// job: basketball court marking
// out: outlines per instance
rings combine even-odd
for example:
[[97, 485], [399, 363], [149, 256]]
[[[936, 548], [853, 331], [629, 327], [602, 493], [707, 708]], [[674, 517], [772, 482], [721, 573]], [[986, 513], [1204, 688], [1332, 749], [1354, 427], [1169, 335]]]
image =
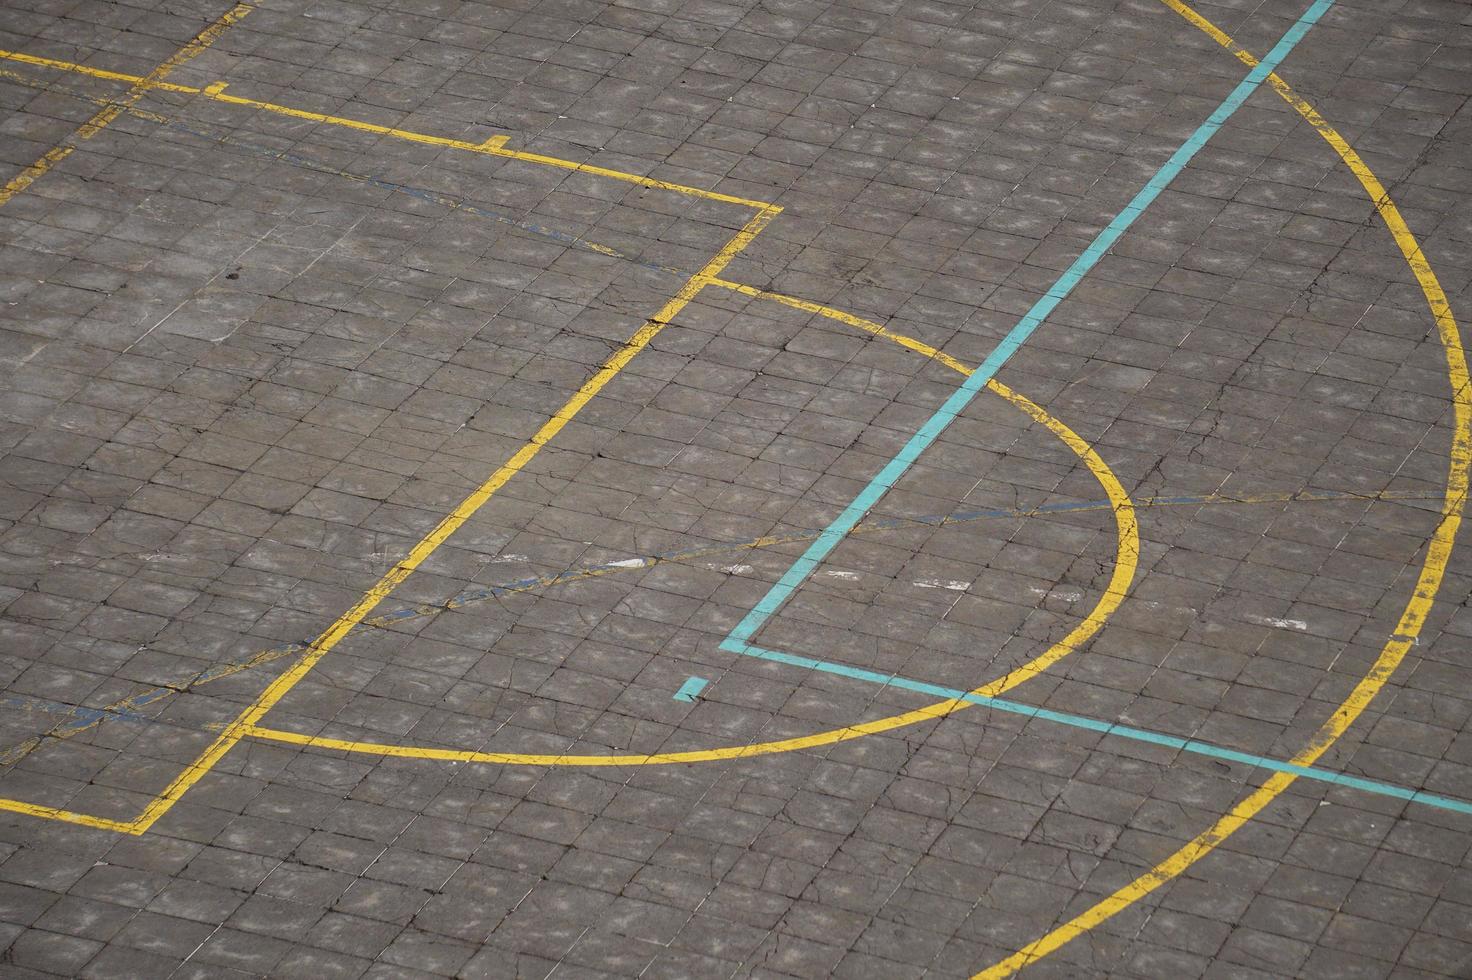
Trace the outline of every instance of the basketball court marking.
[[[1331, 146], [1360, 183], [1395, 242], [1425, 296], [1445, 352], [1454, 408], [1454, 427], [1442, 517], [1432, 537], [1412, 596], [1373, 666], [1290, 762], [1293, 766], [1310, 767], [1356, 721], [1395, 672], [1419, 636], [1441, 586], [1467, 499], [1469, 470], [1472, 465], [1472, 385], [1459, 332], [1446, 295], [1412, 232], [1381, 182], [1341, 134], [1269, 67], [1277, 63], [1270, 58], [1259, 61], [1211, 22], [1179, 0], [1161, 0], [1258, 74]], [[1226, 841], [1292, 785], [1300, 773], [1280, 770], [1209, 827], [1156, 865], [1085, 910], [976, 976], [973, 980], [996, 980], [1010, 975], [1066, 945], [1171, 881]]]

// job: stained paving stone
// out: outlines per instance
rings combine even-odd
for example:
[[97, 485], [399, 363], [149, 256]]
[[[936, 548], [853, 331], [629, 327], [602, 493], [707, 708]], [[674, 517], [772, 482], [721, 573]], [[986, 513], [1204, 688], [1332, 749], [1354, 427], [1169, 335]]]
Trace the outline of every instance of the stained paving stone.
[[[0, 76], [0, 164], [7, 180], [58, 144], [74, 150], [0, 208], [0, 746], [0, 797], [129, 822], [337, 618], [535, 433], [750, 217], [749, 207], [212, 100], [197, 88], [474, 143], [505, 133], [510, 147], [783, 206], [720, 276], [861, 316], [976, 365], [1247, 71], [1164, 4], [1079, 2], [465, 3], [425, 6], [263, 0], [195, 57], [96, 133], [73, 134], [127, 83], [8, 59]], [[139, 837], [8, 810], [0, 821], [0, 940], [6, 977], [971, 976], [1081, 913], [1180, 847], [1267, 778], [1257, 767], [975, 706], [904, 727], [794, 752], [686, 764], [572, 767], [399, 758], [246, 738]], [[444, 750], [544, 754], [663, 753], [795, 738], [922, 707], [925, 695], [853, 679], [853, 669], [969, 691], [1060, 643], [1107, 594], [1120, 553], [1107, 487], [1059, 433], [992, 392], [973, 402], [763, 626], [755, 643], [850, 670], [848, 677], [726, 653], [719, 642], [961, 381], [945, 364], [810, 310], [708, 284], [554, 438], [257, 721], [293, 734]], [[1361, 188], [1320, 137], [1267, 88], [1254, 94], [997, 375], [1091, 444], [1138, 508], [1140, 548], [1128, 594], [1088, 643], [1008, 694], [1031, 705], [1285, 760], [1303, 748], [1397, 635], [1441, 515], [1457, 422], [1445, 353], [1420, 288]], [[1037, 977], [1472, 976], [1468, 815], [1302, 778], [1206, 858], [1023, 971]], [[1467, 158], [1472, 29], [1465, 4], [1336, 2], [1283, 64], [1282, 75], [1355, 145], [1399, 206], [1460, 318], [1472, 287]], [[1352, 775], [1467, 801], [1472, 568], [1459, 541], [1424, 625], [1382, 691], [1318, 764]], [[90, 1], [0, 9], [0, 50], [146, 76], [230, 5]], [[1198, 7], [1259, 56], [1302, 14], [1302, 3]]]

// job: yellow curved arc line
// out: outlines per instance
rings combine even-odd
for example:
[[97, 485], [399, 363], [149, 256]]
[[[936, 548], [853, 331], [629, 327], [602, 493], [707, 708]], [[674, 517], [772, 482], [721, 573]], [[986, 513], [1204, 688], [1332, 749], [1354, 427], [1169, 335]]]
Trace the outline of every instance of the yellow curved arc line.
[[[144, 808], [137, 818], [123, 825], [130, 834], [142, 834], [158, 821], [244, 737], [244, 732], [264, 719], [265, 715], [365, 618], [526, 465], [641, 351], [700, 293], [709, 277], [720, 273], [783, 209], [773, 204], [750, 218], [725, 246], [646, 322], [503, 464], [448, 514], [344, 613], [308, 646], [300, 658], [266, 687], [238, 716]], [[73, 811], [47, 808], [8, 798], [0, 798], [0, 809], [115, 830], [119, 822]]]
[[[1412, 232], [1378, 178], [1338, 131], [1274, 72], [1266, 79], [1273, 89], [1329, 143], [1365, 189], [1425, 295], [1445, 351], [1453, 394], [1455, 424], [1442, 517], [1428, 544], [1427, 554], [1413, 593], [1389, 639], [1373, 666], [1291, 762], [1302, 767], [1313, 764], [1356, 720], [1396, 670], [1419, 634], [1441, 586], [1468, 494], [1469, 467], [1472, 463], [1472, 385], [1458, 329], [1446, 296]], [[1220, 845], [1287, 789], [1298, 777], [1277, 772], [1206, 830], [1140, 876], [1080, 914], [991, 967], [974, 975], [973, 980], [994, 980], [1008, 976], [1062, 947], [1172, 880]], [[1207, 19], [1179, 0], [1160, 0], [1251, 68], [1259, 61]]]
[[[891, 331], [878, 323], [832, 307], [788, 295], [768, 291], [716, 277], [710, 277], [709, 284], [751, 297], [772, 301], [810, 313], [822, 315], [896, 343], [940, 363], [966, 377], [974, 372], [970, 366], [917, 339]], [[1089, 445], [1065, 426], [1061, 431], [1069, 433], [1085, 450], [1077, 449], [1071, 441], [1069, 446], [1082, 455]], [[1004, 391], [1012, 391], [999, 384], [989, 384], [993, 391], [1011, 399]], [[1028, 400], [1027, 405], [1037, 408]]]
[[146, 807], [134, 823], [140, 833], [152, 826], [252, 728], [343, 639], [507, 483], [519, 473], [568, 424], [699, 294], [709, 276], [718, 274], [782, 211], [779, 205], [771, 205], [748, 220], [720, 251], [647, 321], [497, 470], [448, 514], [352, 606], [315, 639], [301, 658], [272, 682], [223, 732]]
[[[974, 702], [957, 698], [939, 702], [901, 714], [803, 736], [746, 745], [650, 754], [608, 754], [588, 755], [485, 752], [396, 745], [304, 735], [252, 723], [237, 733], [245, 736], [312, 747], [384, 756], [509, 765], [574, 766], [616, 766], [694, 763], [747, 758], [830, 745], [937, 719], [974, 706]], [[970, 692], [974, 696], [997, 697], [1049, 668], [1093, 637], [1126, 596], [1137, 569], [1140, 550], [1138, 524], [1134, 506], [1119, 479], [1089, 443], [1030, 399], [994, 379], [987, 386], [1044, 426], [1078, 455], [1103, 487], [1115, 516], [1118, 554], [1109, 582], [1096, 607], [1063, 638], [1027, 663]], [[712, 277], [705, 278], [708, 284], [822, 315], [897, 343], [941, 363], [964, 375], [971, 375], [973, 368], [918, 340], [890, 331], [877, 323], [828, 306]]]

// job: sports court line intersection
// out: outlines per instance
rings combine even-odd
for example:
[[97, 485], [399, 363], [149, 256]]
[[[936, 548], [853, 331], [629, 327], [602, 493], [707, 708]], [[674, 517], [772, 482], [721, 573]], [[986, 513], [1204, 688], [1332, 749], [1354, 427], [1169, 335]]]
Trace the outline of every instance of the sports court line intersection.
[[781, 206], [566, 159], [507, 149], [508, 134], [496, 134], [479, 143], [419, 133], [227, 94], [228, 82], [218, 81], [203, 87], [175, 84], [158, 78], [103, 70], [69, 62], [0, 49], [0, 59], [131, 84], [138, 97], [110, 112], [109, 122], [150, 89], [193, 95], [232, 105], [403, 140], [525, 161], [751, 209], [755, 211], [701, 269], [689, 275], [682, 287], [599, 367], [597, 371], [503, 464], [428, 533], [343, 614], [307, 646], [301, 657], [280, 675], [131, 820], [120, 820], [8, 798], [0, 798], [0, 810], [136, 835], [145, 833], [229, 752], [332, 649], [362, 623], [382, 601], [517, 474], [693, 300], [782, 210]]
[[749, 641], [844, 538], [968, 406], [1000, 370], [1166, 188], [1327, 11], [1334, 0], [1315, 0], [1280, 40], [1270, 53], [1238, 84], [1040, 297], [962, 384], [852, 500], [722, 641], [721, 648], [730, 652], [747, 653]]

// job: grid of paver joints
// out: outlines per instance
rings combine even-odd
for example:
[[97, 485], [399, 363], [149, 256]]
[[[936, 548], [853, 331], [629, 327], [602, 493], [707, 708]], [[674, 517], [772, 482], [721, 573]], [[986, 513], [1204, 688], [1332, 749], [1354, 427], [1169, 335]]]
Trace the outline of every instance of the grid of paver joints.
[[973, 965], [974, 965], [974, 964], [973, 963]]

